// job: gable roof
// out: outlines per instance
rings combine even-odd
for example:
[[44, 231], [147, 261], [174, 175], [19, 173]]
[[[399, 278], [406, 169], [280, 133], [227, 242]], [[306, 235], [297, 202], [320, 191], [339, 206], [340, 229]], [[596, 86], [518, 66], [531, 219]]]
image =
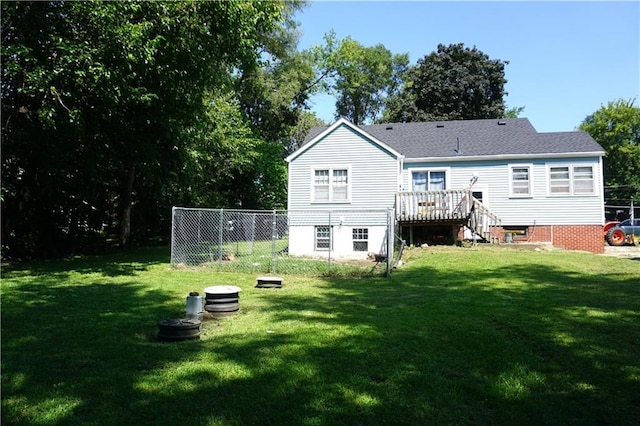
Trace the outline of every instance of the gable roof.
[[[529, 156], [555, 154], [580, 154], [603, 155], [605, 150], [589, 135], [582, 131], [538, 133], [527, 118], [512, 118], [510, 119], [494, 119], [376, 124], [357, 127], [363, 132], [383, 144], [402, 154], [406, 159], [449, 158], [472, 159], [469, 157], [514, 156]], [[310, 131], [301, 149], [309, 142], [321, 138], [327, 127], [316, 127]]]
[[378, 139], [373, 135], [366, 132], [360, 127], [356, 126], [352, 123], [345, 119], [341, 118], [330, 126], [316, 127], [312, 128], [308, 134], [300, 148], [288, 156], [285, 161], [289, 162], [298, 156], [339, 127], [344, 126], [350, 129], [364, 138], [368, 139], [373, 143], [379, 146], [383, 149], [387, 151], [392, 155], [396, 157], [402, 157], [402, 155], [386, 143]]

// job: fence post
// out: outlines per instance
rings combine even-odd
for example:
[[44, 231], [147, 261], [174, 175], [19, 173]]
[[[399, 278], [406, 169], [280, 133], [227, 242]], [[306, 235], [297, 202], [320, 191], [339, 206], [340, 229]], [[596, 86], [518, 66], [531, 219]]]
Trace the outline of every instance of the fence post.
[[329, 242], [328, 263], [328, 272], [330, 275], [332, 266], [331, 263], [331, 255], [333, 248], [333, 230], [331, 216], [331, 211], [329, 211], [328, 214], [329, 236]]
[[224, 220], [223, 209], [220, 209], [219, 230], [219, 240], [218, 257], [218, 261], [222, 263], [223, 254], [224, 234], [223, 236], [224, 230]]
[[251, 249], [250, 254], [253, 255], [255, 248], [255, 237], [256, 219], [256, 215], [254, 212], [252, 215], [251, 235]]
[[170, 257], [171, 255], [171, 262], [170, 260], [171, 265], [174, 265], [175, 258], [175, 254], [174, 249], [176, 242], [176, 230], [175, 215], [176, 207], [174, 206], [172, 207], [171, 236], [171, 252]]
[[393, 260], [394, 251], [395, 235], [395, 214], [393, 208], [389, 208], [387, 211], [387, 248], [386, 271], [386, 275], [388, 278], [391, 274], [391, 267]]
[[273, 210], [272, 217], [272, 240], [271, 263], [271, 273], [274, 274], [276, 273], [276, 239], [277, 237], [276, 210]]

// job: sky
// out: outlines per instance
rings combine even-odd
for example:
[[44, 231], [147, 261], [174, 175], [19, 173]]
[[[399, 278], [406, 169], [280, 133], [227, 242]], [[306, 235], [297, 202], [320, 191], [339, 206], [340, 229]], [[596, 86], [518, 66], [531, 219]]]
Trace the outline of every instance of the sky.
[[[567, 1], [563, 2], [541, 1], [524, 2], [512, 1], [324, 1], [311, 1], [296, 17], [302, 34], [299, 44], [299, 50], [322, 44], [324, 34], [333, 30], [339, 39], [349, 36], [364, 46], [383, 44], [392, 54], [408, 53], [411, 65], [437, 49], [438, 44], [464, 43], [466, 47], [476, 47], [491, 58], [510, 62], [505, 69], [507, 95], [505, 99], [508, 108], [525, 107], [519, 116], [528, 118], [539, 132], [571, 131], [576, 129], [586, 117], [612, 101], [634, 99], [637, 107], [640, 103], [640, 1], [601, 2], [585, 1]], [[312, 98], [310, 105], [317, 116], [328, 122], [334, 122], [335, 99], [325, 95]]]

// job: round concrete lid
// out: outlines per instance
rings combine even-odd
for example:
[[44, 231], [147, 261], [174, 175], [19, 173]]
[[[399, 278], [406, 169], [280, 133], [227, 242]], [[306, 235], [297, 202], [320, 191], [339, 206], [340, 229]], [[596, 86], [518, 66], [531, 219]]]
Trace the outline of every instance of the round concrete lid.
[[241, 288], [237, 287], [238, 286], [226, 285], [220, 285], [216, 286], [211, 286], [204, 289], [205, 293], [210, 294], [222, 294], [237, 293], [241, 291]]

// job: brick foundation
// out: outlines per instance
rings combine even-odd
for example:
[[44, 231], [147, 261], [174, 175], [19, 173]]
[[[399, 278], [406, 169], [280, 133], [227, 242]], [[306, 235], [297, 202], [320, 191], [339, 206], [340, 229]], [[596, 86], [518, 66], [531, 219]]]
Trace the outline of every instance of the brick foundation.
[[[525, 235], [513, 235], [513, 243], [523, 242], [538, 243], [550, 243], [555, 247], [563, 248], [569, 250], [576, 250], [587, 251], [598, 254], [604, 252], [603, 227], [600, 225], [539, 225], [528, 227]], [[499, 233], [501, 242], [505, 242], [506, 230]]]

